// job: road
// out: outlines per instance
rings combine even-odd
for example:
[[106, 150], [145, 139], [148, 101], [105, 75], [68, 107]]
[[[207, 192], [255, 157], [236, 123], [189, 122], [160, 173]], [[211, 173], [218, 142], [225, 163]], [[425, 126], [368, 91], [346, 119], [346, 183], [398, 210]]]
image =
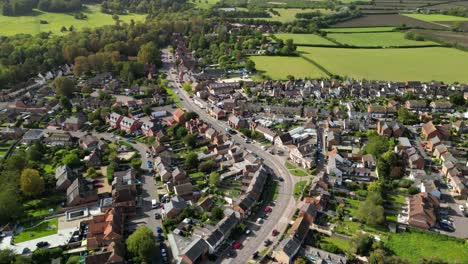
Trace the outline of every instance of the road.
[[[247, 263], [255, 251], [259, 250], [264, 241], [268, 238], [276, 243], [276, 238], [271, 235], [272, 230], [276, 229], [281, 232], [284, 232], [290, 219], [294, 213], [296, 207], [296, 203], [293, 197], [293, 192], [295, 179], [284, 166], [284, 162], [277, 156], [272, 155], [262, 150], [260, 145], [247, 143], [238, 135], [233, 135], [231, 140], [249, 151], [256, 154], [264, 160], [264, 164], [272, 169], [275, 175], [283, 177], [284, 181], [280, 185], [279, 194], [272, 212], [262, 225], [262, 227], [247, 239], [245, 241], [242, 247], [233, 258], [224, 260], [223, 263]], [[172, 56], [166, 48], [163, 52], [163, 71], [167, 74], [167, 78], [171, 87], [177, 91], [182, 103], [186, 110], [196, 112], [200, 118], [209, 124], [215, 129], [221, 132], [225, 130], [228, 126], [226, 122], [220, 121], [215, 119], [198, 107], [176, 81], [177, 76], [171, 73], [174, 64], [173, 60], [169, 59]]]

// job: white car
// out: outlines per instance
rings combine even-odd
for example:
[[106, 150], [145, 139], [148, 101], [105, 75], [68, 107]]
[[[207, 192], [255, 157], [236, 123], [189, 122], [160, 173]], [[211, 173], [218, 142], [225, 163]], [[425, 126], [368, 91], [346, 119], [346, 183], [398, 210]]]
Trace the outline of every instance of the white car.
[[465, 209], [463, 205], [459, 205], [460, 212], [461, 210], [463, 212]]

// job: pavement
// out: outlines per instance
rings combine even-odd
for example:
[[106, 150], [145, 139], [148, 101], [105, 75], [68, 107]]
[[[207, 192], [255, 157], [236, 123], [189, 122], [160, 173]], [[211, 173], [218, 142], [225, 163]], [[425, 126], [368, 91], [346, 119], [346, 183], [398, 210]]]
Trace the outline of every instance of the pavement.
[[[284, 167], [284, 160], [277, 156], [272, 155], [262, 150], [260, 144], [249, 144], [237, 134], [232, 136], [231, 140], [245, 149], [254, 153], [264, 160], [264, 164], [272, 169], [276, 176], [283, 177], [284, 181], [279, 183], [279, 194], [272, 212], [259, 229], [243, 241], [242, 250], [238, 250], [233, 258], [220, 260], [223, 263], [247, 263], [252, 256], [254, 252], [260, 250], [265, 240], [269, 239], [276, 243], [279, 236], [273, 237], [271, 233], [273, 229], [277, 229], [280, 233], [284, 232], [293, 214], [296, 207], [296, 202], [293, 197], [294, 182], [300, 179], [291, 175], [288, 170]], [[177, 82], [177, 76], [171, 72], [174, 66], [174, 62], [169, 59], [169, 52], [166, 48], [163, 52], [163, 67], [162, 71], [166, 73], [169, 84], [174, 90], [179, 91], [178, 95], [181, 99], [184, 107], [187, 111], [192, 111], [197, 113], [201, 119], [208, 123], [215, 129], [221, 132], [226, 130], [229, 125], [225, 122], [216, 120], [203, 110], [199, 108]], [[253, 224], [247, 224], [248, 228]]]

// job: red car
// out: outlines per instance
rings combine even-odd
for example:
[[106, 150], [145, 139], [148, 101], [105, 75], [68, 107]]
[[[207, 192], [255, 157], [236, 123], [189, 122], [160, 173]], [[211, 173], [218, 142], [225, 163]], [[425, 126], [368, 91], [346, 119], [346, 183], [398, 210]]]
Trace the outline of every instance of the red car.
[[266, 213], [270, 213], [272, 210], [272, 208], [268, 206], [266, 208], [265, 206], [264, 212]]
[[272, 235], [275, 236], [277, 236], [279, 233], [279, 231], [275, 229], [272, 231]]
[[233, 246], [234, 249], [239, 249], [241, 247], [241, 243], [239, 242], [235, 242]]

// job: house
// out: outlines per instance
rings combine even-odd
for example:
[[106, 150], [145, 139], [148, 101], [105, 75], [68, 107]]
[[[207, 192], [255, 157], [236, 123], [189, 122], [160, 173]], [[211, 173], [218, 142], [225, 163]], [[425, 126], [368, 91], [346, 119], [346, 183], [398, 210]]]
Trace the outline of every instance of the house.
[[105, 246], [109, 245], [113, 242], [119, 241], [123, 238], [124, 226], [124, 217], [120, 210], [115, 208], [113, 208], [108, 210], [105, 214], [95, 215], [88, 223], [88, 232], [86, 237], [88, 250], [95, 250]]
[[299, 146], [295, 146], [295, 145], [290, 148], [290, 152], [289, 157], [291, 161], [303, 167], [304, 168], [311, 169], [315, 164], [314, 160], [315, 158], [315, 149], [313, 145], [308, 143]]
[[451, 133], [449, 129], [448, 129], [444, 126], [435, 126], [432, 121], [429, 121], [422, 126], [422, 133], [424, 137], [425, 141], [437, 136], [438, 137], [442, 140], [447, 139], [450, 137]]
[[22, 142], [26, 144], [30, 144], [36, 141], [42, 140], [44, 136], [44, 131], [41, 129], [30, 129], [23, 135]]
[[273, 257], [280, 263], [289, 264], [293, 263], [293, 261], [299, 251], [301, 247], [301, 243], [294, 238], [288, 237], [287, 237], [280, 242], [278, 246], [274, 249], [273, 253]]
[[419, 184], [419, 188], [422, 193], [428, 193], [440, 199], [441, 193], [438, 189], [433, 180], [430, 180], [422, 182]]
[[438, 136], [436, 136], [434, 137], [429, 139], [427, 143], [426, 148], [430, 151], [434, 151], [436, 147], [442, 143]]
[[211, 83], [208, 87], [208, 89], [209, 93], [215, 96], [217, 96], [225, 94], [229, 94], [233, 93], [235, 89], [239, 88], [239, 87], [238, 83], [232, 82], [234, 83]]
[[64, 129], [71, 131], [78, 131], [83, 125], [86, 121], [86, 117], [82, 114], [78, 114], [74, 117], [70, 117], [65, 120], [63, 124]]
[[105, 263], [120, 264], [124, 264], [129, 263], [125, 259], [125, 244], [118, 240], [111, 242], [108, 246], [96, 251], [93, 251], [91, 255], [86, 256], [85, 264], [98, 264]]
[[101, 165], [101, 155], [99, 150], [95, 149], [89, 155], [85, 156], [83, 160], [85, 163], [87, 167], [96, 167]]
[[158, 154], [164, 151], [166, 148], [159, 140], [155, 140], [151, 145], [151, 147], [150, 147], [153, 154], [153, 155]]
[[85, 135], [85, 136], [79, 139], [79, 144], [82, 149], [86, 150], [90, 150], [98, 148], [99, 140], [97, 137], [90, 135]]
[[132, 134], [141, 128], [141, 123], [137, 120], [127, 117], [123, 117], [120, 124], [120, 129], [128, 133]]
[[181, 123], [185, 122], [186, 121], [184, 116], [185, 112], [182, 109], [178, 108], [173, 112], [173, 118], [176, 122]]
[[220, 221], [216, 224], [215, 229], [206, 239], [207, 244], [209, 245], [209, 249], [210, 253], [214, 253], [224, 240], [228, 238], [239, 222], [240, 220], [238, 216], [234, 211], [226, 216]]
[[316, 205], [314, 204], [316, 203], [304, 203], [299, 212], [299, 216], [302, 217], [311, 225], [313, 224], [317, 216], [318, 210]]
[[246, 120], [242, 118], [237, 116], [231, 115], [228, 119], [228, 125], [232, 127], [234, 129], [238, 130], [242, 128], [246, 128], [248, 125]]
[[402, 137], [404, 131], [404, 127], [401, 123], [394, 121], [386, 121], [380, 120], [377, 124], [377, 133], [380, 135], [384, 135], [388, 137], [394, 136], [395, 137]]
[[361, 161], [365, 168], [367, 168], [372, 169], [376, 167], [376, 161], [375, 157], [371, 154], [366, 154], [362, 156]]
[[265, 139], [271, 142], [274, 142], [274, 140], [276, 137], [276, 132], [275, 132], [268, 128], [261, 125], [256, 125], [254, 129], [257, 132], [263, 135]]
[[289, 133], [285, 133], [281, 135], [276, 137], [274, 143], [276, 145], [280, 148], [286, 148], [287, 145], [292, 144], [292, 140], [293, 140], [290, 134]]
[[179, 196], [184, 197], [189, 197], [193, 195], [194, 190], [194, 186], [190, 183], [185, 183], [180, 185], [174, 186], [174, 193]]
[[414, 112], [419, 111], [425, 111], [429, 110], [429, 109], [425, 100], [409, 100], [405, 102], [405, 107], [409, 110]]
[[208, 253], [208, 249], [209, 249], [208, 245], [204, 239], [202, 238], [196, 238], [181, 252], [180, 253], [179, 258], [181, 258], [181, 262], [180, 263], [188, 264], [201, 263], [202, 258]]
[[108, 116], [107, 121], [110, 126], [114, 128], [120, 128], [120, 124], [123, 118], [123, 116], [114, 112]]
[[439, 199], [436, 197], [428, 193], [421, 193], [414, 195], [409, 198], [409, 213], [408, 224], [413, 227], [427, 230], [436, 225], [437, 221], [437, 213], [439, 206]]
[[217, 119], [217, 120], [224, 119], [226, 116], [226, 112], [222, 109], [219, 108], [215, 106], [211, 109], [210, 110], [210, 115]]
[[131, 217], [136, 215], [136, 203], [137, 205], [136, 197], [137, 193], [135, 189], [135, 184], [118, 184], [113, 186], [112, 195], [112, 205], [113, 207], [121, 210], [123, 214], [127, 217]]
[[233, 210], [239, 213], [241, 216], [243, 218], [249, 214], [251, 212], [250, 211], [256, 202], [256, 199], [252, 194], [248, 193], [242, 197], [239, 201], [235, 201], [233, 204]]
[[82, 177], [77, 177], [67, 189], [66, 197], [67, 201], [66, 203], [68, 207], [86, 204], [96, 202], [98, 198], [96, 190], [93, 189], [92, 184], [88, 184]]
[[385, 118], [389, 118], [394, 117], [396, 113], [396, 109], [394, 107], [390, 106], [387, 107], [378, 105], [368, 105], [368, 114], [371, 118], [376, 119]]
[[347, 259], [345, 256], [328, 252], [314, 247], [308, 246], [304, 249], [304, 250], [302, 255], [308, 260], [312, 263], [331, 264], [345, 264], [347, 263]]
[[167, 219], [168, 218], [173, 218], [177, 216], [180, 212], [188, 206], [187, 202], [182, 198], [179, 196], [174, 196], [168, 201], [170, 202], [165, 203], [162, 212], [163, 218]]
[[456, 120], [452, 125], [452, 126], [455, 130], [457, 133], [457, 135], [462, 135], [460, 134], [467, 133], [468, 131], [468, 127], [466, 123], [462, 120]]
[[71, 135], [67, 132], [56, 132], [48, 135], [48, 137], [46, 137], [44, 141], [48, 144], [52, 146], [66, 146], [70, 145], [75, 142], [74, 141]]
[[418, 184], [425, 181], [429, 180], [430, 178], [426, 173], [424, 170], [420, 169], [413, 169], [415, 170], [410, 170], [409, 179]]
[[451, 102], [447, 101], [434, 101], [430, 103], [430, 106], [433, 112], [451, 113], [454, 112], [454, 109]]
[[0, 129], [0, 134], [2, 138], [10, 139], [14, 139], [16, 140], [20, 139], [23, 135], [23, 131], [21, 128], [12, 126], [14, 127], [7, 127], [1, 130]]
[[448, 149], [444, 144], [440, 144], [436, 146], [434, 150], [433, 154], [437, 159], [441, 159], [442, 155], [445, 155], [443, 154], [448, 153]]
[[327, 131], [326, 135], [326, 139], [325, 143], [327, 148], [329, 151], [331, 150], [333, 146], [337, 146], [340, 145], [341, 141], [341, 137], [340, 136], [337, 132], [331, 131]]
[[152, 120], [148, 120], [150, 121], [146, 121], [141, 124], [141, 129], [143, 134], [147, 136], [154, 136], [156, 133], [157, 132], [157, 128], [155, 122]]
[[75, 176], [72, 170], [67, 165], [64, 165], [57, 167], [55, 173], [56, 185], [56, 189], [60, 191], [65, 191], [72, 183], [75, 179]]
[[307, 235], [309, 231], [309, 226], [310, 224], [306, 218], [302, 217], [297, 217], [290, 229], [288, 231], [288, 235], [292, 237], [298, 241], [302, 244], [307, 236]]
[[408, 164], [411, 169], [424, 169], [425, 165], [425, 163], [424, 159], [421, 155], [417, 154], [414, 154], [408, 157]]

